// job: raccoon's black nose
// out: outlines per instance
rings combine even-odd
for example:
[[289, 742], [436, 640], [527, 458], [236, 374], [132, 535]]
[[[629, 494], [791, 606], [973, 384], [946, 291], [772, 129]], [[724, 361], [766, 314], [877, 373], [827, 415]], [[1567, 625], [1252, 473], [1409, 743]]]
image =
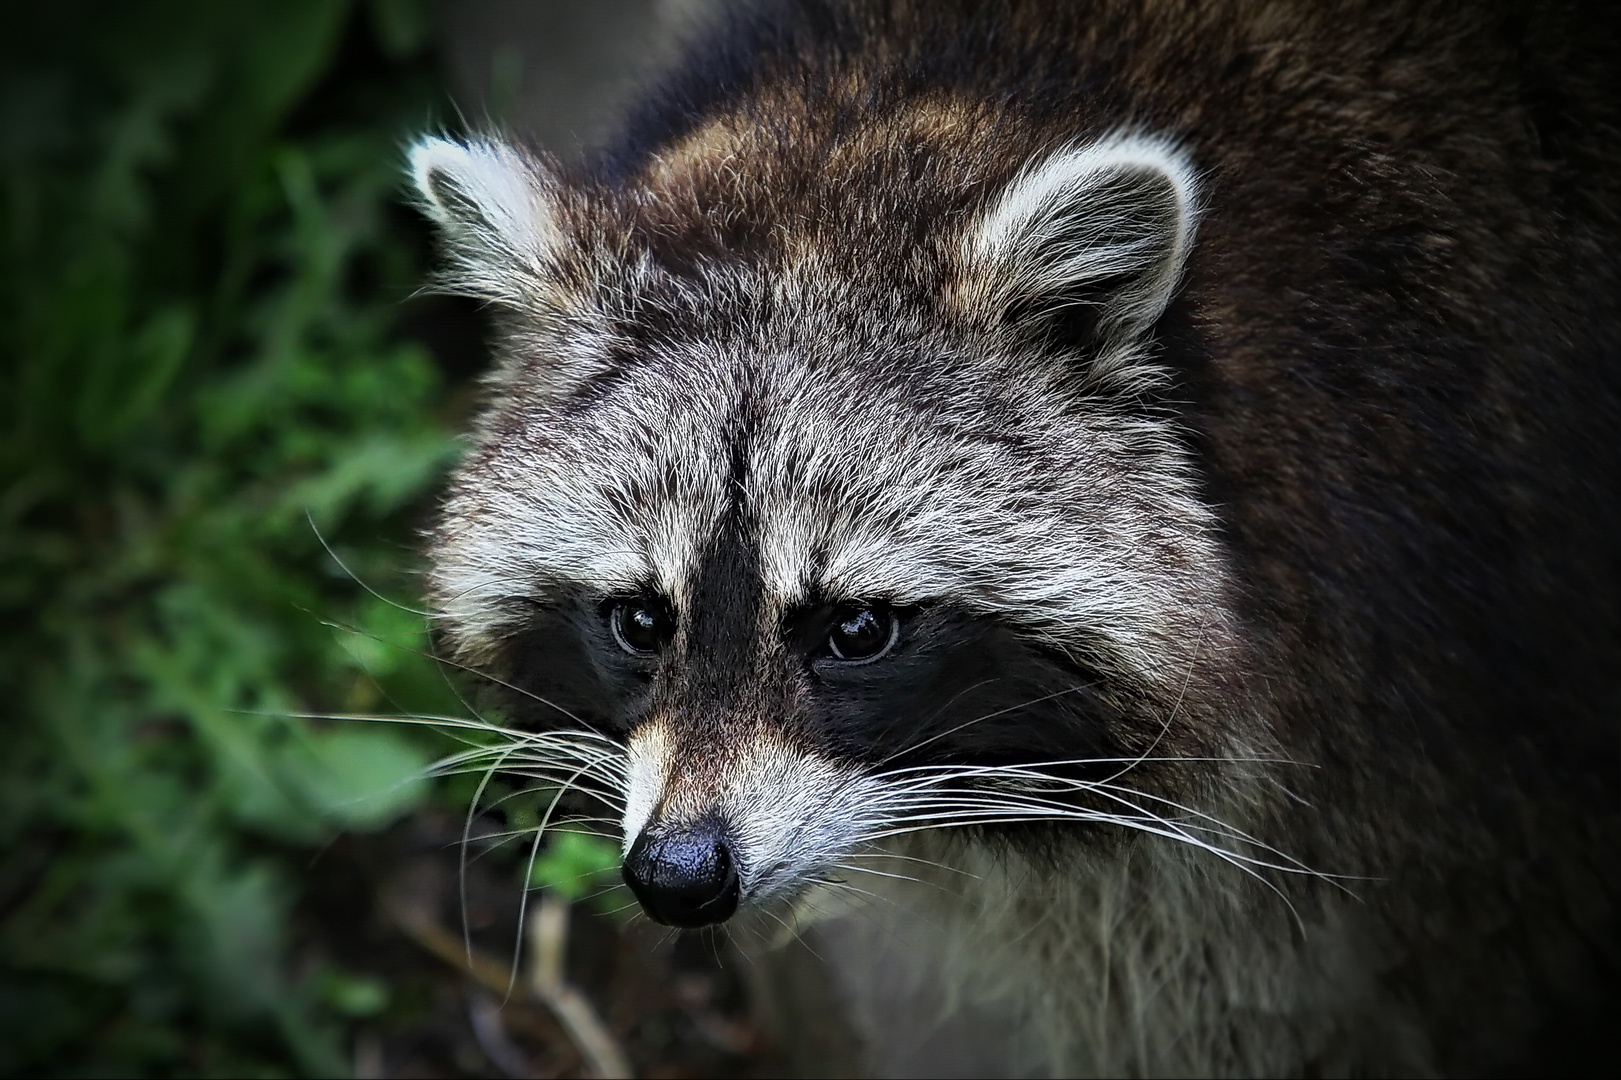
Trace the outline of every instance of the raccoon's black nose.
[[623, 864], [623, 878], [650, 918], [666, 925], [688, 928], [723, 922], [738, 909], [740, 885], [728, 839], [720, 822], [708, 818], [676, 830], [657, 833], [645, 829], [633, 844]]

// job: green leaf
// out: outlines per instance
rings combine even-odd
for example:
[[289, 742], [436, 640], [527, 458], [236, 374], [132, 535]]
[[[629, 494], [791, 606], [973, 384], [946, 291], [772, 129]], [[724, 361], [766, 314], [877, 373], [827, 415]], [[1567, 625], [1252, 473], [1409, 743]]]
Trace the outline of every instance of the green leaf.
[[348, 1017], [369, 1018], [382, 1012], [389, 1006], [390, 994], [387, 984], [375, 978], [347, 973], [334, 969], [326, 972], [319, 981], [319, 991], [323, 1000], [340, 1013]]
[[206, 850], [190, 865], [182, 889], [192, 918], [182, 922], [204, 981], [213, 988], [209, 1004], [227, 1019], [272, 1010], [283, 993], [280, 959], [284, 946], [284, 927], [287, 898], [284, 884], [270, 868], [262, 865], [240, 870], [227, 869], [222, 854]]
[[426, 793], [429, 758], [422, 748], [397, 729], [386, 727], [363, 727], [358, 724], [316, 733], [283, 759], [289, 779], [325, 819], [342, 828], [365, 831], [380, 828], [420, 805]]
[[175, 379], [192, 347], [197, 326], [195, 313], [187, 306], [171, 305], [154, 312], [130, 341], [130, 374], [121, 388], [120, 399], [105, 411], [104, 439], [123, 435], [137, 422], [148, 416]]
[[617, 846], [603, 837], [576, 832], [559, 831], [551, 836], [544, 852], [534, 860], [530, 875], [531, 885], [551, 889], [571, 901], [597, 894], [618, 884], [621, 857]]

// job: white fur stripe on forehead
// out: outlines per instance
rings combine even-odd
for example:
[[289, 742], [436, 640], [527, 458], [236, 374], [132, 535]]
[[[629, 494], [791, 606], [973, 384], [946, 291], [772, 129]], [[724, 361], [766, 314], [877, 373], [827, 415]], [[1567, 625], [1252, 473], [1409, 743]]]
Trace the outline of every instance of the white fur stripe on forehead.
[[450, 264], [441, 281], [442, 287], [459, 294], [515, 306], [544, 303], [548, 295], [549, 265], [561, 249], [562, 239], [555, 221], [555, 181], [541, 161], [503, 142], [477, 139], [464, 143], [438, 137], [424, 137], [409, 152], [409, 169], [423, 210], [441, 229]]
[[1091, 145], [1064, 149], [1029, 164], [965, 235], [963, 253], [969, 274], [980, 278], [979, 296], [1001, 309], [1018, 302], [1046, 299], [1053, 307], [1075, 302], [1096, 305], [1103, 329], [1133, 331], [1158, 317], [1175, 288], [1193, 235], [1196, 215], [1194, 173], [1185, 156], [1166, 140], [1138, 135], [1114, 135]]

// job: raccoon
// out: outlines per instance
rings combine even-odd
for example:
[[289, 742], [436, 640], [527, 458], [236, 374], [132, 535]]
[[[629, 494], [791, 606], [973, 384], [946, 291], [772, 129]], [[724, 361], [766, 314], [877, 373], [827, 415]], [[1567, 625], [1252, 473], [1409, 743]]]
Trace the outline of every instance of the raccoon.
[[506, 690], [512, 761], [597, 793], [621, 813], [625, 879], [649, 919], [672, 926], [785, 927], [843, 916], [951, 987], [1008, 1015], [1006, 1069], [1062, 1074], [1466, 1074], [1593, 1065], [1616, 1009], [1621, 670], [1616, 537], [1621, 534], [1621, 48], [1608, 6], [1562, 3], [793, 0], [726, 11], [601, 153], [567, 170], [506, 137], [422, 138], [409, 154], [416, 193], [444, 240], [443, 288], [489, 302], [498, 317], [498, 364], [430, 545], [430, 590], [446, 654]]

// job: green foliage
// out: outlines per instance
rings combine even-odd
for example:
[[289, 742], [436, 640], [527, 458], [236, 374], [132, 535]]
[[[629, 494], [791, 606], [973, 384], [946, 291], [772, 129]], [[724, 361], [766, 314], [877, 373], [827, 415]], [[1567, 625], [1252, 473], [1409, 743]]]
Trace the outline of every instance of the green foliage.
[[620, 870], [620, 853], [616, 847], [599, 836], [572, 831], [560, 831], [551, 838], [544, 851], [535, 858], [530, 868], [530, 882], [533, 886], [547, 888], [572, 901], [587, 899], [608, 912], [623, 910], [630, 902], [621, 883]]
[[[33, 4], [0, 47], [0, 656], [6, 714], [0, 800], [0, 1074], [335, 1075], [345, 1072], [340, 1023], [387, 1007], [387, 987], [333, 970], [294, 969], [287, 922], [311, 848], [341, 830], [379, 829], [420, 803], [433, 746], [405, 727], [297, 719], [301, 716], [455, 708], [441, 675], [427, 659], [422, 621], [357, 585], [409, 598], [412, 537], [421, 500], [447, 465], [453, 444], [435, 408], [443, 395], [431, 358], [395, 332], [400, 304], [425, 274], [415, 241], [397, 230], [399, 144], [429, 120], [434, 100], [423, 54], [426, 13], [418, 2], [172, 0], [161, 4]], [[338, 69], [346, 49], [374, 58], [362, 79]]]

